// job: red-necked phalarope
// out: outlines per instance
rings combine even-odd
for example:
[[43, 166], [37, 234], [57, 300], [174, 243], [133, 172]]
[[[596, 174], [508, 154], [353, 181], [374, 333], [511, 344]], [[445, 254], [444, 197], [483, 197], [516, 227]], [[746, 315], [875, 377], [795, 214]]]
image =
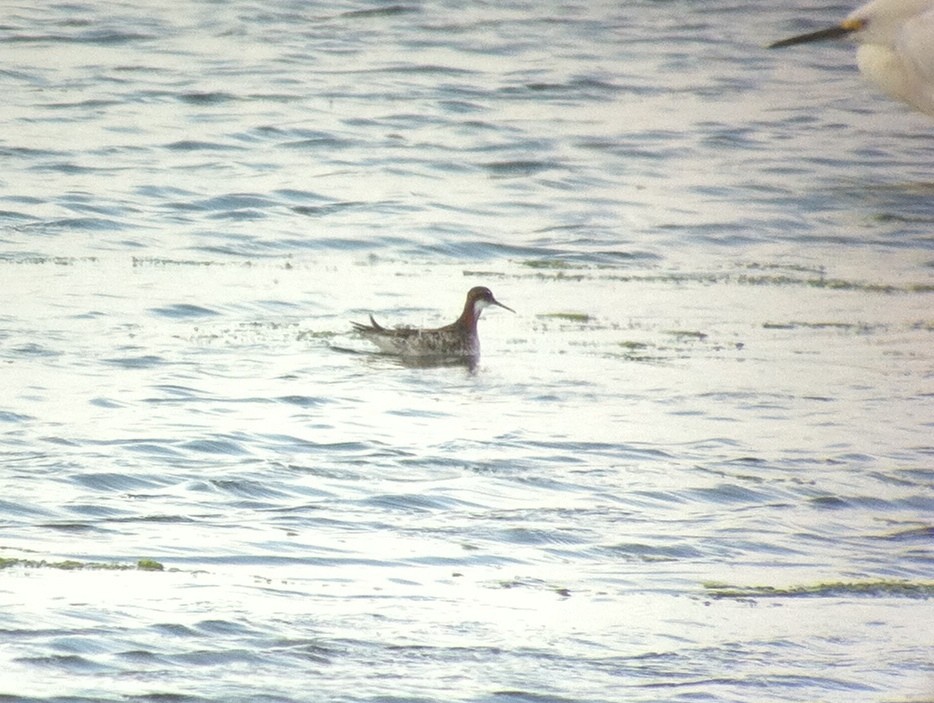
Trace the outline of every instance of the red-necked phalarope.
[[463, 312], [456, 321], [443, 327], [430, 329], [404, 328], [387, 329], [378, 324], [370, 314], [370, 325], [353, 322], [354, 328], [366, 338], [375, 343], [383, 353], [401, 356], [422, 358], [429, 357], [447, 358], [466, 357], [475, 359], [479, 357], [480, 347], [477, 329], [477, 322], [484, 308], [493, 305], [515, 312], [495, 299], [489, 288], [479, 286], [473, 288], [468, 292]]

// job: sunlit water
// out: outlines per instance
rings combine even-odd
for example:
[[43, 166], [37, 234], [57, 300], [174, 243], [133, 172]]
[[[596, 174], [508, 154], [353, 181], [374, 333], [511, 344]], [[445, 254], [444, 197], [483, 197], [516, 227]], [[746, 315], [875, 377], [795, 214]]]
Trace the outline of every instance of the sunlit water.
[[[846, 13], [805, 3], [276, 3], [183, 2], [140, 8], [130, 4], [6, 5], [0, 23], [3, 105], [0, 109], [0, 384], [0, 699], [55, 701], [917, 701], [934, 697], [934, 442], [934, 122], [876, 94], [858, 76], [847, 44], [766, 51], [768, 41], [836, 21]], [[480, 368], [413, 368], [376, 355], [349, 331], [351, 319], [434, 326], [454, 319], [472, 285], [488, 285], [517, 315], [492, 307], [482, 319]]]

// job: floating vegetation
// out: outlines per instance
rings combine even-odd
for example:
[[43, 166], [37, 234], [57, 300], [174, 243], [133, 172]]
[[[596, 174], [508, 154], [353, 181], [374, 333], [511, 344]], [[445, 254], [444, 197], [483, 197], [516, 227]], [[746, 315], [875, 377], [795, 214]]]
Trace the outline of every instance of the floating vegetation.
[[641, 342], [630, 340], [625, 340], [617, 343], [622, 351], [615, 353], [610, 351], [607, 355], [611, 357], [623, 359], [627, 361], [653, 363], [663, 363], [669, 359], [659, 351], [656, 346]]
[[298, 333], [296, 337], [296, 341], [317, 340], [328, 340], [338, 336], [339, 332], [324, 330], [303, 330]]
[[679, 340], [692, 339], [702, 341], [706, 339], [708, 335], [705, 333], [699, 331], [685, 330], [666, 330], [665, 333], [674, 337]]
[[737, 586], [716, 582], [703, 583], [703, 588], [716, 598], [731, 598], [738, 599], [761, 598], [866, 596], [884, 596], [927, 599], [934, 596], [934, 582], [915, 582], [900, 580], [874, 580], [858, 582], [831, 582], [780, 588], [769, 586]]
[[551, 591], [563, 598], [567, 598], [571, 596], [572, 592], [569, 588], [549, 583], [541, 579], [516, 577], [512, 579], [498, 582], [498, 587], [503, 589], [524, 588], [532, 588], [538, 590]]
[[142, 559], [137, 562], [137, 567], [139, 570], [152, 571], [164, 571], [164, 566], [159, 562], [154, 560], [148, 559]]
[[85, 562], [74, 560], [67, 560], [56, 562], [41, 560], [14, 558], [6, 558], [0, 557], [0, 569], [15, 567], [40, 568], [50, 568], [68, 571], [81, 570], [111, 570], [128, 571], [132, 570], [151, 571], [163, 571], [164, 567], [160, 562], [150, 559], [141, 559], [135, 564], [117, 563]]
[[[144, 257], [132, 256], [132, 264], [133, 268], [144, 267], [212, 267], [216, 266], [225, 267], [235, 266], [239, 267], [248, 268], [252, 267], [256, 264], [251, 260], [232, 261], [222, 260], [184, 259], [173, 259], [161, 257]], [[289, 269], [293, 266], [288, 261], [280, 265], [281, 268]]]
[[525, 267], [536, 269], [545, 269], [562, 270], [576, 268], [566, 261], [555, 259], [531, 259], [520, 262]]
[[[635, 283], [687, 284], [761, 286], [805, 287], [838, 291], [849, 291], [888, 294], [934, 292], [934, 283], [911, 283], [899, 285], [827, 277], [822, 269], [806, 267], [750, 265], [742, 272], [725, 271], [669, 272], [643, 272], [625, 273], [604, 265], [573, 264], [557, 258], [542, 258], [516, 261], [519, 265], [534, 272], [511, 274], [516, 278], [533, 277], [545, 280], [593, 280]], [[507, 274], [497, 273], [498, 278]]]
[[617, 358], [628, 362], [641, 363], [653, 365], [662, 365], [666, 364], [671, 360], [661, 355], [626, 353], [620, 354], [607, 354], [607, 358]]
[[159, 257], [142, 257], [132, 256], [132, 264], [133, 268], [145, 266], [211, 266], [218, 265], [219, 262], [206, 260], [190, 260], [170, 259]]
[[556, 319], [580, 323], [585, 323], [591, 321], [591, 316], [585, 313], [565, 312], [558, 312], [554, 313], [547, 313], [539, 314], [537, 317], [545, 319]]
[[812, 329], [833, 329], [841, 331], [852, 331], [860, 333], [870, 333], [874, 328], [874, 326], [863, 323], [829, 322], [814, 322], [791, 321], [780, 323], [767, 322], [763, 323], [763, 329], [797, 329], [801, 328]]
[[51, 264], [59, 266], [69, 266], [81, 263], [95, 263], [99, 260], [94, 256], [78, 257], [64, 256], [1, 256], [0, 263], [27, 265], [40, 265]]
[[824, 266], [811, 266], [784, 262], [780, 263], [764, 263], [752, 262], [743, 266], [748, 270], [763, 270], [772, 271], [776, 270], [791, 271], [798, 273], [817, 275], [821, 277], [825, 276], [826, 271]]
[[463, 270], [462, 275], [469, 277], [475, 277], [488, 278], [503, 279], [507, 277], [505, 273], [497, 271], [477, 270]]

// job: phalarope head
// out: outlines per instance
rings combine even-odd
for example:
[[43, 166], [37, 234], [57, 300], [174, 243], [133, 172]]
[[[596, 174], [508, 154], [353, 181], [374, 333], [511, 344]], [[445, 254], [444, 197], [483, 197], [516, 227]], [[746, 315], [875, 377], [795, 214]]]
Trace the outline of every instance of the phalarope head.
[[496, 300], [489, 288], [482, 286], [478, 286], [473, 288], [468, 292], [466, 301], [465, 310], [470, 309], [475, 319], [479, 318], [481, 311], [487, 307], [492, 306], [497, 306], [515, 313], [514, 310]]

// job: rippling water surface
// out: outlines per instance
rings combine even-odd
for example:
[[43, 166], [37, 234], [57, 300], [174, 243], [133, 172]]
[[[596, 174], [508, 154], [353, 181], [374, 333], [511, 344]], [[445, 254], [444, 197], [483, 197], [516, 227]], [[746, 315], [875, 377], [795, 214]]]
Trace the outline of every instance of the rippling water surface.
[[[0, 381], [0, 699], [14, 701], [840, 701], [919, 701], [934, 698], [934, 442], [934, 145], [931, 120], [878, 95], [860, 79], [845, 43], [768, 52], [769, 41], [837, 21], [849, 8], [721, 2], [506, 3], [222, 3], [6, 5], [1, 16]], [[454, 319], [473, 285], [488, 285], [517, 315], [492, 307], [482, 319], [480, 368], [416, 368], [376, 355], [350, 331], [350, 319], [437, 326]]]

